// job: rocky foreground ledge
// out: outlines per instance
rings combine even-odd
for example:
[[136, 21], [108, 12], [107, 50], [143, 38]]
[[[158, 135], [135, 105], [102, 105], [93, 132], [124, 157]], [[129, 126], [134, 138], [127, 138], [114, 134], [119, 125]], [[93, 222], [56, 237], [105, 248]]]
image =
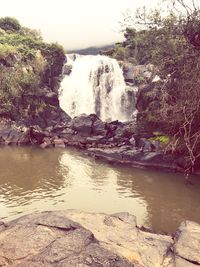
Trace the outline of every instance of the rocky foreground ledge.
[[183, 222], [173, 236], [161, 235], [156, 234], [145, 231], [137, 227], [135, 217], [127, 213], [119, 213], [110, 215], [95, 213], [89, 213], [72, 210], [65, 211], [46, 212], [35, 214], [27, 215], [8, 223], [0, 222], [0, 266], [21, 266], [26, 267], [31, 266], [46, 267], [55, 266], [78, 267], [163, 267], [194, 267], [200, 265], [200, 225], [189, 221]]

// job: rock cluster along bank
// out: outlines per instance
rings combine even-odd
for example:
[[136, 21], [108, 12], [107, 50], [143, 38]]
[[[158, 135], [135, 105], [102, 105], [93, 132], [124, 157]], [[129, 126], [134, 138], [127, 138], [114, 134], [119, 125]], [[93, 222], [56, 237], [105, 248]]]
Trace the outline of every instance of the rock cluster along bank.
[[200, 265], [200, 225], [189, 221], [183, 222], [173, 236], [160, 235], [144, 231], [137, 227], [135, 217], [127, 213], [119, 213], [111, 215], [84, 212], [71, 210], [66, 211], [46, 212], [28, 215], [22, 217], [8, 223], [0, 222], [0, 266], [4, 266], [41, 267], [59, 266], [66, 267], [195, 267]]
[[144, 167], [169, 170], [172, 171], [183, 171], [182, 163], [182, 159], [169, 154], [165, 154], [162, 150], [159, 143], [150, 142], [148, 138], [145, 138], [135, 133], [135, 122], [128, 122], [124, 123], [117, 121], [115, 121], [108, 123], [101, 121], [95, 114], [87, 115], [83, 114], [73, 119], [68, 118], [54, 125], [43, 128], [37, 125], [27, 127], [22, 123], [18, 123], [6, 120], [2, 120], [0, 123], [0, 143], [3, 145], [37, 145], [42, 148], [55, 147], [75, 147], [87, 151], [87, 154], [97, 159], [101, 159], [111, 163], [126, 164], [136, 167]]

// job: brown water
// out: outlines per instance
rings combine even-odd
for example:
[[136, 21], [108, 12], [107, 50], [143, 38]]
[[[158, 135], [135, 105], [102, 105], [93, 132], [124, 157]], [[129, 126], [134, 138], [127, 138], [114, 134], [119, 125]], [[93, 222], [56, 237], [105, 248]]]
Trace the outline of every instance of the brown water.
[[139, 224], [151, 228], [156, 231], [161, 231], [170, 232], [175, 230], [181, 221], [187, 219], [196, 221], [200, 223], [200, 177], [193, 177], [194, 185], [185, 185], [182, 174], [173, 174], [123, 167], [114, 167], [105, 163], [97, 162], [77, 151], [60, 149], [48, 149], [44, 150], [37, 148], [25, 147], [27, 148], [2, 147], [0, 150], [0, 217], [11, 219], [21, 215], [37, 211], [49, 210], [78, 209], [88, 211], [112, 213], [122, 211], [127, 211], [135, 215]]

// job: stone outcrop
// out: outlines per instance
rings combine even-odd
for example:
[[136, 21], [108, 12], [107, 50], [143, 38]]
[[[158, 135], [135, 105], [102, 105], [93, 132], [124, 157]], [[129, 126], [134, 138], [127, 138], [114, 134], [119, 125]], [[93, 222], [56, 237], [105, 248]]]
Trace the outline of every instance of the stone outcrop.
[[187, 260], [200, 266], [200, 225], [194, 222], [186, 221], [181, 224], [177, 232], [176, 233], [174, 238], [176, 242], [173, 248], [174, 253], [178, 255], [183, 259]]
[[135, 217], [127, 213], [119, 213], [111, 215], [84, 212], [73, 210], [62, 211], [46, 212], [27, 215], [13, 221], [6, 223], [0, 222], [0, 266], [43, 266], [90, 267], [176, 267], [194, 267], [200, 265], [199, 250], [200, 252], [200, 225], [188, 221], [182, 223], [178, 230], [173, 236], [161, 235], [142, 230], [137, 226]]
[[143, 84], [150, 81], [153, 77], [154, 67], [152, 64], [142, 65], [135, 65], [131, 63], [125, 62], [120, 62], [121, 67], [123, 71], [124, 78], [126, 83], [130, 85], [136, 85]]

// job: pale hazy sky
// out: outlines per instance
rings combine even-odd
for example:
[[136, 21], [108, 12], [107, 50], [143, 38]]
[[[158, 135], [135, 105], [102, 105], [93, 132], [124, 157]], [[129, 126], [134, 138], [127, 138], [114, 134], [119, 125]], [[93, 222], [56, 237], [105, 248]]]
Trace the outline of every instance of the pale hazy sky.
[[129, 8], [129, 9], [133, 10], [140, 6], [146, 5], [151, 6], [158, 0], [0, 0], [0, 17], [9, 16], [16, 17], [24, 27], [25, 26], [40, 30], [44, 39], [51, 42], [58, 42], [63, 45], [66, 49], [82, 48], [95, 45], [107, 44], [122, 40], [122, 36], [118, 31], [118, 22], [122, 16], [122, 12]]

